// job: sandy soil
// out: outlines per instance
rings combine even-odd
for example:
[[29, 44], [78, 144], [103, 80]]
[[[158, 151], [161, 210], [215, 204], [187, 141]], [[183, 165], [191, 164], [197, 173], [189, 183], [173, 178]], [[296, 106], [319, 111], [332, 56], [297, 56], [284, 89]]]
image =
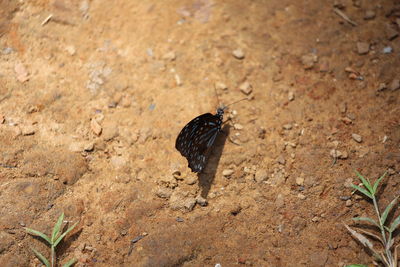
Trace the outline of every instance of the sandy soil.
[[[183, 0], [159, 1], [52, 0], [12, 1], [0, 1], [0, 266], [36, 266], [40, 264], [29, 248], [34, 247], [48, 257], [50, 249], [24, 231], [24, 226], [50, 233], [59, 215], [64, 212], [68, 221], [80, 223], [59, 247], [58, 258], [61, 263], [73, 257], [78, 259], [77, 266], [215, 266], [218, 262], [223, 266], [342, 266], [348, 263], [372, 264], [372, 259], [346, 231], [342, 223], [351, 223], [352, 216], [373, 215], [372, 206], [363, 198], [353, 194], [349, 184], [358, 182], [353, 170], [358, 170], [373, 180], [388, 170], [380, 200], [382, 207], [399, 194], [400, 148], [399, 32], [400, 2], [386, 0], [296, 1], [292, 0], [248, 1]], [[205, 172], [199, 177], [190, 171], [185, 160], [174, 147], [176, 137], [183, 126], [194, 117], [245, 97], [252, 99], [231, 105], [224, 118], [231, 118], [217, 141]], [[337, 7], [357, 24], [353, 26], [334, 12]], [[130, 242], [139, 236], [145, 236], [135, 243]]]

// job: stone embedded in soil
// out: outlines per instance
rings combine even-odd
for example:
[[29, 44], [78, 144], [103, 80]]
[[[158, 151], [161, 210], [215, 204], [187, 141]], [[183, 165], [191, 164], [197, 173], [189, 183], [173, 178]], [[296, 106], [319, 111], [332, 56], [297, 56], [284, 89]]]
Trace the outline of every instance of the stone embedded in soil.
[[291, 90], [288, 94], [288, 99], [289, 101], [293, 101], [295, 98], [294, 94]]
[[365, 12], [364, 19], [366, 20], [370, 20], [375, 18], [376, 14], [377, 13], [373, 10], [368, 10]]
[[239, 87], [239, 88], [241, 91], [242, 92], [247, 95], [248, 95], [252, 92], [252, 88], [251, 84], [247, 81], [243, 82]]
[[296, 196], [300, 199], [303, 200], [307, 199], [306, 198], [306, 196], [304, 194], [300, 193]]
[[296, 180], [296, 184], [299, 186], [303, 186], [304, 184], [304, 178], [302, 177], [297, 177]]
[[257, 183], [261, 183], [267, 180], [268, 178], [268, 174], [266, 170], [264, 169], [257, 169], [256, 173], [255, 174], [254, 178]]
[[227, 177], [231, 176], [234, 172], [234, 170], [230, 169], [225, 169], [224, 171], [223, 169], [222, 175], [226, 177]]
[[291, 130], [293, 127], [293, 125], [289, 123], [290, 124], [287, 124], [283, 125], [283, 129], [287, 130]]
[[370, 48], [370, 44], [365, 42], [357, 42], [357, 50], [358, 54], [363, 55], [368, 53]]
[[315, 63], [318, 61], [318, 56], [316, 54], [312, 53], [304, 55], [301, 57], [301, 61], [303, 65], [303, 68], [307, 70], [313, 68]]
[[345, 202], [346, 207], [351, 207], [352, 206], [352, 202], [351, 199], [346, 200], [346, 204]]
[[399, 79], [395, 79], [390, 83], [389, 88], [390, 90], [394, 91], [400, 88], [400, 81]]
[[30, 135], [34, 135], [35, 133], [35, 127], [32, 125], [26, 125], [22, 127], [21, 126], [21, 131], [22, 135], [26, 136]]
[[109, 123], [104, 123], [102, 131], [102, 137], [105, 141], [109, 141], [113, 139], [119, 135], [119, 133], [118, 124], [115, 122], [107, 122]]
[[239, 124], [240, 123], [235, 123], [234, 125], [234, 129], [237, 130], [242, 130], [244, 128], [243, 125]]
[[214, 84], [216, 90], [227, 90], [228, 88], [229, 87], [225, 84], [221, 82], [216, 82], [215, 85]]
[[90, 152], [94, 150], [94, 142], [86, 142], [85, 144], [84, 142], [83, 150], [89, 152]]
[[155, 195], [161, 198], [167, 199], [170, 198], [173, 192], [173, 189], [169, 188], [161, 187], [159, 187], [156, 192]]
[[92, 130], [94, 134], [98, 136], [100, 135], [102, 131], [102, 127], [100, 125], [97, 121], [98, 120], [92, 119], [90, 123], [91, 130]]
[[232, 51], [232, 55], [237, 59], [244, 59], [245, 55], [242, 49], [238, 48], [239, 49], [236, 49]]
[[353, 133], [352, 136], [352, 137], [356, 142], [361, 143], [362, 141], [362, 137], [358, 134]]
[[163, 57], [162, 57], [164, 60], [173, 61], [176, 59], [176, 55], [174, 51], [170, 51], [163, 55]]
[[282, 165], [285, 165], [286, 161], [283, 155], [281, 155], [277, 158], [277, 162]]
[[200, 195], [199, 194], [196, 198], [196, 203], [200, 205], [201, 206], [207, 206], [208, 202], [207, 204], [207, 200]]
[[188, 185], [193, 185], [197, 183], [198, 178], [194, 176], [187, 176], [189, 177], [185, 178], [185, 183]]
[[196, 203], [196, 199], [192, 197], [186, 197], [183, 193], [176, 191], [177, 192], [173, 192], [169, 200], [170, 208], [174, 210], [189, 211], [193, 210], [194, 207]]
[[15, 70], [17, 80], [22, 83], [23, 83], [29, 80], [29, 74], [25, 67], [22, 63], [16, 63], [14, 67], [14, 72]]

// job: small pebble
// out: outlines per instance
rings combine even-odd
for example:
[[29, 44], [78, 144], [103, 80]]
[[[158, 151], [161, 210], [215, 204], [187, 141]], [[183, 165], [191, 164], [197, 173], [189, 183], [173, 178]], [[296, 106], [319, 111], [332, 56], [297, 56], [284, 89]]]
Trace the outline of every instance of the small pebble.
[[5, 118], [3, 114], [2, 116], [0, 113], [0, 124], [3, 124], [5, 122]]
[[71, 56], [75, 55], [76, 51], [75, 47], [72, 45], [68, 45], [70, 46], [66, 46], [65, 49]]
[[311, 219], [313, 223], [314, 222], [318, 222], [319, 220], [319, 218], [320, 217], [316, 216]]
[[97, 121], [98, 120], [92, 119], [90, 125], [91, 129], [95, 135], [96, 134], [98, 136], [100, 135], [102, 131], [102, 127], [100, 125]]
[[368, 53], [369, 52], [370, 44], [365, 42], [357, 42], [357, 48], [358, 54], [363, 55]]
[[227, 90], [228, 88], [229, 87], [225, 84], [221, 82], [216, 82], [215, 85], [214, 84], [216, 90]]
[[288, 99], [289, 101], [293, 101], [295, 98], [294, 93], [290, 91], [288, 94]]
[[164, 60], [173, 61], [176, 59], [176, 55], [175, 52], [171, 51], [163, 55], [163, 57], [162, 57]]
[[3, 49], [2, 52], [5, 56], [6, 55], [10, 54], [14, 51], [12, 47], [7, 47]]
[[94, 150], [94, 144], [93, 142], [89, 142], [85, 144], [83, 149], [85, 149], [83, 150], [89, 152]]
[[346, 204], [345, 202], [346, 207], [351, 207], [352, 206], [352, 202], [351, 199], [346, 200]]
[[196, 198], [196, 203], [200, 205], [201, 206], [207, 206], [208, 202], [207, 204], [207, 200], [200, 195], [199, 194]]
[[27, 135], [31, 135], [35, 134], [35, 129], [33, 125], [28, 125], [26, 126], [25, 126], [21, 129], [22, 133], [22, 135], [27, 136]]
[[177, 217], [176, 220], [178, 222], [184, 222], [184, 219], [180, 217]]
[[268, 178], [268, 174], [266, 170], [264, 169], [257, 169], [257, 170], [255, 174], [254, 178], [257, 183], [260, 183], [266, 181]]
[[283, 124], [283, 129], [287, 130], [291, 130], [293, 127], [293, 125], [291, 124], [285, 124], [284, 126]]
[[177, 74], [175, 74], [175, 78], [176, 84], [177, 86], [181, 86], [182, 84], [182, 82], [180, 76]]
[[249, 95], [252, 91], [252, 87], [250, 83], [246, 81], [247, 82], [242, 83], [239, 87], [239, 88], [244, 94]]
[[29, 80], [29, 74], [25, 67], [22, 63], [17, 63], [16, 65], [15, 63], [14, 70], [16, 74], [16, 77], [19, 82], [23, 83]]
[[278, 163], [282, 165], [285, 165], [286, 161], [284, 157], [282, 156], [284, 155], [280, 155], [277, 160]]
[[376, 15], [375, 11], [371, 10], [367, 10], [365, 13], [364, 18], [365, 20], [369, 20], [374, 19]]
[[387, 87], [388, 86], [384, 83], [380, 83], [378, 87], [378, 91], [382, 91], [386, 89]]
[[304, 55], [301, 57], [301, 61], [305, 70], [313, 68], [314, 64], [318, 61], [318, 56], [312, 53]]
[[302, 200], [306, 199], [306, 196], [301, 193], [300, 192], [297, 196], [298, 198]]
[[238, 130], [242, 130], [244, 128], [241, 124], [237, 123], [234, 124], [234, 129]]
[[389, 89], [393, 91], [394, 91], [400, 88], [400, 80], [398, 79], [394, 79], [389, 86]]
[[230, 176], [235, 172], [233, 170], [229, 169], [225, 169], [224, 171], [223, 169], [222, 175], [226, 177]]
[[239, 49], [234, 50], [232, 53], [233, 56], [238, 59], [244, 59], [245, 55], [243, 51], [243, 49], [242, 51], [239, 47]]
[[304, 178], [302, 177], [297, 177], [296, 180], [296, 184], [299, 186], [303, 186], [304, 184]]
[[362, 137], [359, 135], [354, 133], [353, 132], [352, 137], [356, 142], [361, 143], [362, 141]]
[[385, 54], [389, 54], [393, 52], [393, 51], [392, 47], [388, 46], [387, 46], [383, 48], [382, 52]]

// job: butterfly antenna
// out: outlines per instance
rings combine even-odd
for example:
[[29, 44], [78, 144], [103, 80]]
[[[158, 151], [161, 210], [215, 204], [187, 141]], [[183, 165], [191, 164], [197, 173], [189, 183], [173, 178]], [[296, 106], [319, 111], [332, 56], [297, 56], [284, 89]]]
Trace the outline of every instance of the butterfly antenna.
[[218, 107], [219, 106], [221, 102], [219, 100], [218, 93], [216, 88], [214, 85], [214, 89], [218, 103]]
[[241, 99], [237, 101], [231, 103], [223, 107], [225, 108], [229, 106], [237, 103], [245, 100], [249, 100], [249, 98], [247, 97], [242, 99]]

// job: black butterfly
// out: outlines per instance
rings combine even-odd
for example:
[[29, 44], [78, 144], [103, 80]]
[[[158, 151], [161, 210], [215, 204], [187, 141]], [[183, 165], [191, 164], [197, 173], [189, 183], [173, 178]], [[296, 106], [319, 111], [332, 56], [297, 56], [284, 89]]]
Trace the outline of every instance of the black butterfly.
[[215, 115], [208, 113], [199, 116], [190, 121], [181, 131], [177, 137], [175, 147], [188, 161], [188, 167], [190, 167], [193, 172], [198, 173], [202, 171], [206, 164], [207, 157], [216, 138], [221, 129], [225, 107], [219, 107]]

